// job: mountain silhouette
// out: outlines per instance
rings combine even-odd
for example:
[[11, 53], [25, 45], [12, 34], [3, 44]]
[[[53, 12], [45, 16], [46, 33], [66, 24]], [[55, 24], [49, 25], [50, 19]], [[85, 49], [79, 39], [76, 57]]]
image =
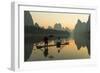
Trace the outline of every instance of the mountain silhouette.
[[74, 36], [75, 42], [77, 46], [78, 50], [79, 49], [83, 46], [84, 48], [86, 45], [88, 52], [89, 56], [90, 54], [90, 17], [89, 15], [88, 20], [85, 24], [85, 22], [82, 22], [78, 19], [77, 23], [74, 30]]
[[54, 26], [54, 29], [57, 30], [62, 30], [62, 27], [60, 23], [56, 23]]
[[[24, 60], [26, 61], [30, 56], [32, 52], [32, 46], [33, 42], [32, 44], [33, 40], [32, 42], [32, 36], [28, 36], [28, 35], [32, 35], [33, 30], [32, 32], [33, 28], [32, 28], [34, 25], [33, 26], [34, 23], [32, 19], [31, 15], [29, 11], [24, 11], [24, 49], [25, 47], [24, 52]], [[30, 27], [31, 27], [31, 28], [30, 28]]]

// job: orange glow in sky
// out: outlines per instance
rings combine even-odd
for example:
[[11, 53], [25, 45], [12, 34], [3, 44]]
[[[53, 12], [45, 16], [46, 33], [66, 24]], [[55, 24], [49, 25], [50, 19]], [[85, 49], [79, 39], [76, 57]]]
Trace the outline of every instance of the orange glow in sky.
[[62, 26], [63, 27], [65, 28], [66, 27], [72, 30], [73, 30], [76, 24], [78, 19], [79, 19], [83, 22], [87, 22], [89, 14], [81, 14], [67, 13], [60, 13], [46, 12], [36, 12], [32, 11], [30, 12], [32, 17], [32, 18], [35, 24], [36, 21], [39, 25], [40, 26], [46, 28], [48, 28], [48, 26], [52, 26], [50, 27], [54, 28], [54, 26], [56, 23], [60, 23]]

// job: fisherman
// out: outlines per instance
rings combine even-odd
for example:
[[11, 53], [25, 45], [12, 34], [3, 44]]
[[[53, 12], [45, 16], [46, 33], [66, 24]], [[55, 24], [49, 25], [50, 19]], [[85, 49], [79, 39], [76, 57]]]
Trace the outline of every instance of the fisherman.
[[44, 50], [44, 56], [47, 57], [48, 55], [48, 37], [46, 35], [43, 40], [44, 40], [44, 45], [45, 43]]
[[56, 41], [56, 47], [59, 48], [61, 47], [61, 40], [59, 36]]
[[56, 46], [58, 49], [58, 54], [60, 52], [61, 46], [61, 38], [59, 37], [58, 36], [56, 42]]
[[46, 36], [45, 35], [44, 40], [45, 46], [49, 45], [48, 44], [48, 37]]

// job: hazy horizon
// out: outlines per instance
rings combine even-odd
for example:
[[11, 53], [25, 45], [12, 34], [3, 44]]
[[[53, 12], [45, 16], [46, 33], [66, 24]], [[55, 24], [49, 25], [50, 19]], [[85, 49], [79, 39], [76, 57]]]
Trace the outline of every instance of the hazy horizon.
[[48, 28], [48, 26], [52, 26], [50, 27], [54, 28], [55, 23], [59, 23], [63, 26], [62, 27], [66, 28], [66, 27], [70, 29], [71, 30], [73, 30], [74, 29], [78, 19], [82, 21], [83, 22], [87, 22], [89, 15], [90, 14], [82, 14], [68, 13], [59, 13], [45, 12], [38, 12], [30, 11], [30, 13], [34, 22], [36, 22], [40, 25], [39, 26], [46, 28]]

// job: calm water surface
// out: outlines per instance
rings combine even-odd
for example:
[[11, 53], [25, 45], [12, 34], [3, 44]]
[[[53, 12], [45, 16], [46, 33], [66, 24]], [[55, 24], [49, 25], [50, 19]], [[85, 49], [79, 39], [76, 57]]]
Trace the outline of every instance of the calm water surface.
[[[65, 44], [60, 46], [60, 47], [57, 48], [56, 44], [56, 40], [53, 40], [49, 41], [48, 45], [53, 45], [51, 46], [44, 46], [44, 43], [42, 41], [37, 43], [33, 44], [33, 50], [31, 55], [28, 60], [29, 61], [45, 60], [50, 60], [65, 59], [80, 59], [89, 58], [90, 57], [88, 53], [88, 49], [87, 46], [81, 46], [79, 49], [77, 44], [76, 46], [76, 40], [72, 39], [74, 38], [70, 38], [68, 39], [61, 39], [61, 42], [62, 44], [67, 42], [70, 44]], [[37, 48], [37, 46], [43, 46], [41, 48]]]

